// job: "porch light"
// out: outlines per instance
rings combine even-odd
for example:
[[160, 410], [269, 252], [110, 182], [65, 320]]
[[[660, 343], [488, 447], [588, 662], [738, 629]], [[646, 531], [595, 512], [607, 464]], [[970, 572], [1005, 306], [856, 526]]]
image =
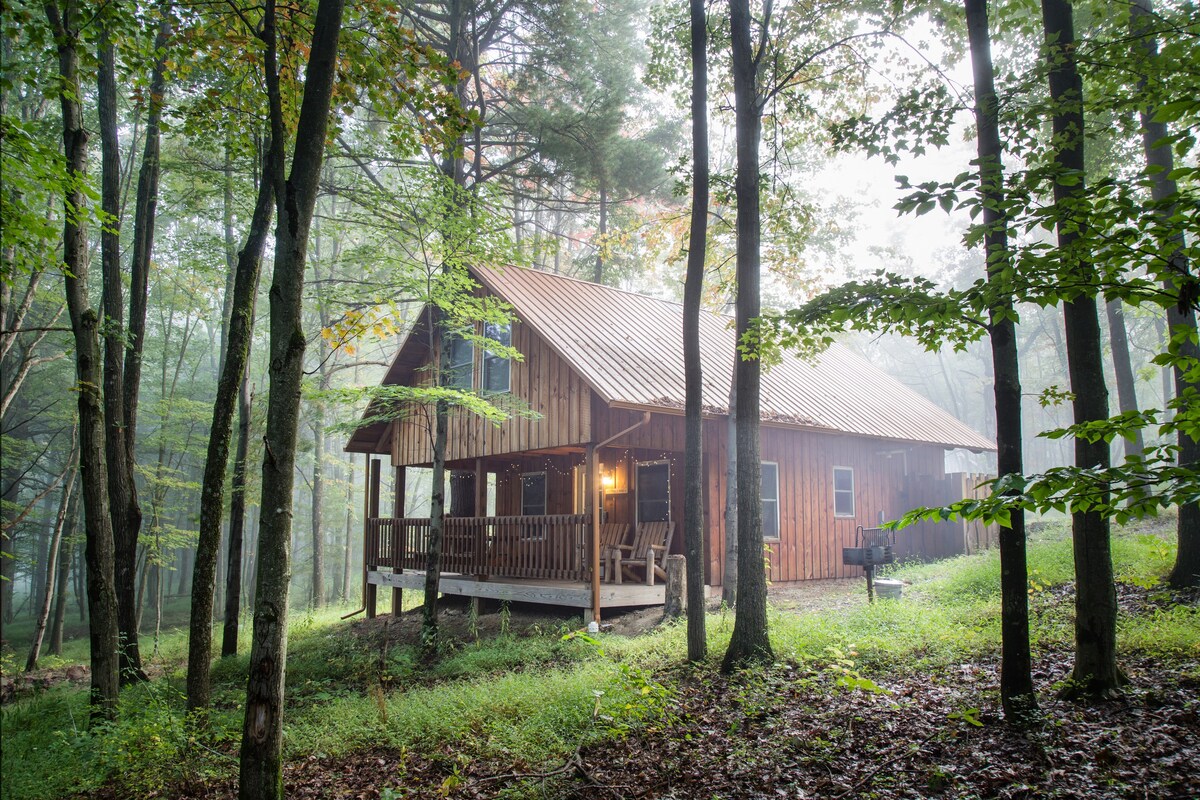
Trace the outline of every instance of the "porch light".
[[615, 487], [615, 476], [610, 472], [602, 472], [601, 477], [601, 484], [604, 490], [608, 491]]

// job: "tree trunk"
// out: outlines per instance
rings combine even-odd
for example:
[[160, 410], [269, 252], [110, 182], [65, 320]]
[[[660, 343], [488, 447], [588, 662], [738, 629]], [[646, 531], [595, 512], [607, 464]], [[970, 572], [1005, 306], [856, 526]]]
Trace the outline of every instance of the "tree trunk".
[[106, 461], [108, 465], [108, 491], [114, 541], [114, 562], [119, 632], [120, 679], [123, 684], [146, 679], [141, 666], [136, 619], [136, 557], [141, 518], [134, 475], [132, 432], [126, 425], [124, 364], [126, 341], [124, 324], [123, 285], [120, 262], [120, 159], [116, 110], [115, 50], [102, 24], [98, 47], [98, 86], [97, 99], [102, 152], [101, 199], [104, 213], [109, 217], [100, 232], [104, 353], [103, 388]]
[[[352, 564], [353, 518], [352, 510], [354, 505], [353, 490], [355, 484], [354, 463], [352, 459], [348, 460], [347, 494], [347, 504], [345, 528], [344, 557], [340, 599], [344, 604], [349, 598], [349, 588], [352, 578], [351, 562]], [[404, 511], [402, 506], [397, 513], [402, 516]]]
[[[691, 610], [685, 607], [684, 595], [688, 592], [689, 581], [686, 568], [686, 557], [675, 554], [666, 556], [664, 570], [666, 574], [665, 583], [665, 599], [663, 611], [663, 621], [673, 620], [685, 615], [690, 619], [691, 615]], [[689, 653], [689, 660], [700, 660], [691, 658]], [[703, 604], [700, 611], [703, 613]]]
[[235, 455], [231, 491], [225, 598], [224, 623], [221, 656], [225, 657], [236, 655], [238, 646], [240, 607], [242, 587], [242, 563], [244, 546], [246, 473], [253, 397], [247, 373], [243, 374], [239, 395], [238, 412], [238, 437]]
[[[421, 632], [421, 646], [424, 657], [428, 659], [436, 655], [438, 648], [438, 598], [445, 510], [445, 456], [448, 427], [448, 407], [445, 401], [440, 400], [436, 403], [434, 437], [429, 531]], [[433, 352], [443, 368], [438, 374], [445, 374], [447, 359], [442, 353], [449, 348], [438, 346]], [[440, 321], [433, 324], [440, 326]]]
[[[1131, 362], [1126, 325], [1121, 300], [1115, 299], [1105, 303], [1118, 399], [1118, 406], [1121, 413], [1137, 412], [1139, 407], [1137, 402], [1134, 373]], [[1143, 430], [1139, 427], [1134, 429], [1134, 438], [1122, 440], [1126, 461], [1131, 456], [1141, 456], [1144, 449]]]
[[[423, 657], [431, 658], [438, 652], [438, 592], [440, 580], [442, 543], [445, 511], [445, 461], [449, 407], [445, 399], [435, 402], [432, 450], [430, 520], [421, 630], [421, 646]], [[478, 66], [466, 37], [467, 10], [462, 2], [452, 2], [448, 15], [449, 30], [445, 42], [445, 54], [449, 62], [462, 64], [471, 58], [469, 67], [461, 70], [460, 75], [470, 76]], [[434, 374], [436, 385], [440, 385], [448, 371], [450, 350], [445, 344], [442, 314], [436, 304], [430, 304], [430, 353], [437, 367]], [[463, 200], [459, 192], [466, 180], [462, 157], [455, 148], [450, 148], [442, 156], [440, 170], [447, 184], [442, 190], [455, 195], [446, 202], [449, 209]], [[461, 108], [466, 108], [466, 76], [456, 83], [455, 92]], [[443, 263], [442, 269], [445, 274], [451, 270], [451, 264]]]
[[[1042, 0], [1051, 101], [1055, 110], [1052, 117], [1055, 164], [1070, 180], [1056, 179], [1054, 187], [1059, 255], [1067, 269], [1084, 285], [1094, 283], [1094, 268], [1080, 229], [1083, 223], [1070, 213], [1085, 197], [1082, 83], [1075, 64], [1072, 9], [1068, 0]], [[1110, 521], [1097, 509], [1072, 513], [1073, 546], [1076, 578], [1075, 665], [1067, 694], [1105, 697], [1114, 694], [1124, 681], [1116, 661], [1116, 596], [1110, 546]], [[1075, 425], [1108, 418], [1108, 407], [1096, 296], [1082, 295], [1064, 303], [1065, 335]], [[1103, 470], [1110, 466], [1108, 442], [1075, 438], [1075, 466]]]
[[[760, 445], [760, 361], [738, 358], [735, 369], [737, 384], [737, 443], [738, 547], [740, 556], [735, 624], [722, 669], [727, 672], [750, 662], [773, 658], [768, 635], [766, 609], [766, 578], [763, 557]], [[761, 104], [757, 89], [759, 57], [751, 48], [751, 18], [748, 0], [730, 0], [730, 16], [736, 128], [737, 277], [736, 328], [739, 341], [760, 314], [760, 247], [759, 142], [761, 134]]]
[[[1164, 220], [1170, 220], [1177, 212], [1178, 187], [1172, 176], [1174, 169], [1173, 151], [1167, 139], [1168, 131], [1166, 124], [1155, 120], [1155, 108], [1144, 108], [1140, 113], [1143, 147], [1147, 166], [1155, 169], [1150, 175], [1152, 196], [1157, 214]], [[1181, 588], [1200, 585], [1200, 503], [1187, 503], [1178, 508], [1177, 534], [1178, 544], [1176, 561], [1168, 578], [1170, 585]], [[1158, 45], [1156, 37], [1147, 32], [1154, 13], [1152, 0], [1133, 0], [1130, 7], [1131, 17], [1130, 22], [1135, 44], [1144, 58], [1151, 62], [1158, 60]], [[1177, 249], [1170, 255], [1170, 262], [1163, 272], [1170, 277], [1164, 283], [1168, 293], [1177, 294], [1180, 286], [1192, 279], [1191, 266], [1183, 250], [1184, 238], [1180, 234], [1176, 239]], [[1194, 309], [1189, 305], [1171, 304], [1167, 309], [1167, 323], [1172, 337], [1189, 331], [1194, 338], [1197, 325]], [[1194, 469], [1200, 460], [1200, 440], [1191, 438], [1181, 430], [1177, 435], [1179, 467]], [[1185, 368], [1179, 364], [1173, 368], [1175, 398], [1186, 397], [1189, 390], [1200, 391], [1200, 383], [1189, 381]], [[1190, 339], [1180, 346], [1181, 355], [1200, 360], [1200, 346]]]
[[[29, 672], [35, 669], [38, 661], [45, 632], [50, 616], [55, 587], [63, 533], [66, 525], [75, 484], [76, 472], [72, 467], [67, 467], [72, 470], [65, 483], [58, 512], [55, 518], [48, 549], [45, 570], [44, 590], [35, 620], [35, 628], [25, 671]], [[74, 446], [72, 447], [72, 460], [74, 457]]]
[[599, 170], [599, 221], [598, 242], [593, 282], [599, 284], [603, 282], [604, 268], [604, 250], [606, 246], [607, 226], [607, 214], [608, 210], [607, 195], [608, 189], [604, 167]]
[[707, 655], [705, 615], [702, 412], [703, 390], [699, 326], [699, 318], [705, 268], [709, 190], [707, 99], [707, 20], [704, 0], [690, 0], [690, 17], [692, 80], [691, 106], [692, 124], [693, 185], [687, 268], [684, 295], [683, 333], [685, 372], [685, 453], [684, 536], [686, 561], [688, 661], [703, 661]]
[[[990, 341], [993, 363], [998, 477], [1023, 474], [1023, 445], [1019, 362], [1011, 291], [1001, 284], [1012, 269], [1012, 257], [1007, 238], [1008, 218], [1004, 210], [1002, 147], [999, 133], [998, 112], [986, 0], [964, 0], [974, 78], [977, 137], [988, 281], [1001, 285], [1001, 300], [990, 311]], [[1010, 526], [1000, 528], [1002, 650], [1001, 655], [1001, 701], [1007, 720], [1022, 723], [1036, 707], [1036, 696], [1031, 678], [1025, 528], [1023, 509], [1013, 508], [1010, 512]]]
[[722, 601], [728, 608], [736, 608], [737, 600], [738, 552], [737, 477], [737, 420], [736, 416], [737, 388], [736, 373], [734, 371], [729, 394], [726, 437], [727, 437], [726, 493], [724, 515], [725, 545], [722, 578]]
[[80, 473], [85, 515], [88, 609], [90, 617], [91, 699], [93, 718], [116, 719], [119, 682], [117, 653], [118, 637], [112, 523], [108, 505], [108, 477], [104, 455], [103, 408], [100, 395], [101, 373], [98, 333], [99, 318], [88, 302], [88, 263], [84, 185], [87, 162], [87, 133], [84, 127], [78, 71], [78, 9], [74, 0], [67, 0], [62, 9], [50, 2], [45, 7], [58, 49], [65, 164], [72, 183], [64, 201], [64, 288], [74, 336], [80, 448]]
[[[315, 403], [317, 416], [314, 433], [314, 467], [312, 483], [311, 516], [311, 533], [312, 551], [311, 600], [312, 608], [322, 608], [325, 598], [325, 586], [324, 582], [325, 560], [324, 535], [322, 520], [324, 498], [325, 412], [324, 403], [319, 401]], [[327, 389], [327, 384], [321, 387]]]
[[169, 0], [163, 0], [159, 27], [154, 44], [155, 56], [151, 77], [146, 134], [135, 199], [134, 234], [130, 272], [130, 293], [128, 345], [125, 351], [123, 401], [129, 458], [132, 465], [144, 347], [147, 302], [148, 280], [153, 250], [160, 171], [161, 120], [165, 93], [165, 64], [168, 44], [172, 35]]
[[[210, 695], [210, 671], [212, 656], [212, 631], [216, 562], [219, 556], [225, 480], [234, 410], [245, 391], [247, 368], [252, 341], [256, 299], [263, 250], [268, 237], [276, 186], [266, 176], [282, 173], [283, 145], [281, 138], [272, 135], [264, 159], [264, 177], [261, 181], [245, 245], [238, 257], [228, 334], [211, 422], [202, 483], [198, 540], [193, 574], [189, 632], [188, 666], [186, 691], [189, 711], [208, 707]], [[244, 470], [244, 454], [240, 440], [238, 446]], [[224, 624], [229, 625], [227, 608]]]
[[61, 656], [67, 603], [67, 596], [70, 585], [70, 574], [76, 551], [75, 532], [77, 527], [78, 505], [77, 494], [73, 494], [68, 512], [67, 525], [63, 538], [64, 550], [60, 545], [59, 564], [56, 579], [55, 600], [53, 609], [49, 649], [52, 655]]
[[[285, 182], [281, 168], [264, 177], [275, 182], [277, 224], [273, 284], [270, 291], [270, 382], [263, 463], [256, 599], [240, 762], [239, 796], [244, 800], [279, 800], [283, 797], [282, 757], [284, 682], [287, 647], [287, 616], [290, 573], [289, 542], [292, 525], [292, 501], [298, 421], [306, 340], [301, 326], [302, 300], [307, 245], [323, 159], [343, 10], [343, 0], [320, 0], [313, 23], [313, 33], [290, 173]], [[284, 124], [275, 55], [274, 8], [268, 4], [264, 22], [273, 142], [284, 142]]]
[[53, 512], [53, 495], [48, 493], [41, 503], [45, 524], [36, 524], [31, 526], [31, 533], [35, 537], [34, 546], [35, 551], [33, 564], [30, 577], [31, 588], [30, 597], [30, 614], [36, 614], [37, 601], [44, 595], [46, 587], [49, 581], [46, 572], [46, 565], [49, 558], [50, 545], [54, 532], [56, 516]]

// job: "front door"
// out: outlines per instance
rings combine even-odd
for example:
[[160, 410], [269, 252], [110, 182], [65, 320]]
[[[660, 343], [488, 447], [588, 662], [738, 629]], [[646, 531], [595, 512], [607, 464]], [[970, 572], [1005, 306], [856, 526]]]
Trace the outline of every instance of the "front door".
[[670, 464], [665, 461], [637, 463], [636, 492], [636, 523], [670, 520]]

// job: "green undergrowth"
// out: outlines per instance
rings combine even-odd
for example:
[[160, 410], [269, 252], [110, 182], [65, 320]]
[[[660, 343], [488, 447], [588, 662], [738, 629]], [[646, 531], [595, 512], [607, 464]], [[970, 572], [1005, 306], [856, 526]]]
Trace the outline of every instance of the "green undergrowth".
[[[685, 653], [685, 625], [670, 623], [643, 637], [574, 634], [578, 620], [450, 643], [434, 664], [423, 664], [415, 646], [378, 622], [363, 626], [338, 619], [347, 609], [294, 616], [290, 621], [285, 746], [287, 757], [336, 756], [376, 747], [431, 753], [450, 751], [465, 759], [487, 759], [524, 768], [557, 763], [580, 746], [639, 727], [669, 706], [673, 670]], [[151, 667], [161, 678], [123, 691], [121, 721], [106, 729], [87, 731], [86, 691], [65, 685], [11, 703], [3, 709], [3, 798], [57, 798], [107, 783], [129, 798], [169, 793], [172, 786], [234, 776], [248, 657], [221, 659], [214, 664], [214, 709], [202, 730], [184, 717], [182, 691], [186, 640], [180, 631], [163, 635]], [[858, 588], [839, 607], [820, 611], [770, 609], [770, 632], [777, 657], [838, 674], [840, 686], [871, 689], [894, 675], [937, 674], [946, 667], [977, 659], [995, 659], [999, 643], [999, 561], [995, 551], [932, 564], [896, 566], [890, 574], [907, 582], [902, 600], [866, 604]], [[1175, 604], [1160, 582], [1174, 558], [1173, 532], [1163, 524], [1123, 529], [1113, 540], [1114, 563], [1122, 589], [1139, 593], [1120, 615], [1121, 650], [1192, 666], [1200, 656], [1200, 614], [1194, 604]], [[1035, 653], [1071, 649], [1071, 546], [1066, 527], [1058, 524], [1032, 533], [1029, 546], [1031, 621]], [[715, 671], [733, 628], [733, 613], [723, 609], [708, 616], [710, 663], [701, 668]]]

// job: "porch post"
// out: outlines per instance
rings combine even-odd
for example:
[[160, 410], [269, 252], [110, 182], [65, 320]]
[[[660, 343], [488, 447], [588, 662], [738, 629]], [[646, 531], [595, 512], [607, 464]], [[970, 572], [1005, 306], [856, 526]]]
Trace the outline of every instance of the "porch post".
[[[406, 480], [406, 467], [397, 465], [394, 469], [394, 485], [393, 516], [398, 519], [404, 518], [405, 514]], [[406, 530], [397, 522], [394, 526], [392, 554], [393, 566], [392, 572], [397, 574], [402, 572], [403, 542], [406, 536]], [[392, 589], [392, 618], [398, 618], [402, 612], [402, 603], [403, 589], [395, 585]]]
[[476, 494], [475, 505], [475, 517], [487, 517], [487, 476], [485, 466], [485, 462], [483, 458], [476, 459], [475, 480], [475, 490]]
[[[367, 494], [367, 510], [368, 528], [370, 519], [378, 518], [379, 514], [381, 463], [380, 459], [371, 459], [368, 455], [369, 461], [369, 482]], [[376, 614], [377, 586], [369, 583], [366, 590], [366, 600], [367, 618], [374, 618]]]
[[599, 469], [598, 452], [594, 443], [588, 443], [586, 452], [587, 474], [587, 488], [592, 519], [590, 548], [591, 554], [592, 621], [599, 623], [601, 619], [600, 608], [600, 573], [599, 569], [600, 549], [599, 535], [601, 520]]
[[364, 469], [363, 542], [363, 570], [362, 574], [363, 586], [363, 602], [367, 618], [372, 619], [375, 615], [376, 587], [368, 582], [368, 576], [371, 557], [370, 538], [370, 519], [371, 469], [372, 463], [371, 454], [367, 453], [364, 457]]

